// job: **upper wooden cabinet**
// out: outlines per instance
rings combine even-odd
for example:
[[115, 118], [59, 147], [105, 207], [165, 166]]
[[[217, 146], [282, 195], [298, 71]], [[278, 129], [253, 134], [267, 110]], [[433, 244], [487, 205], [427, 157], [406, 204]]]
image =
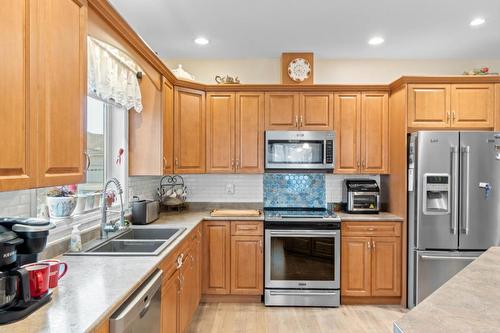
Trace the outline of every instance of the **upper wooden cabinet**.
[[408, 84], [408, 127], [422, 129], [441, 128], [490, 128], [494, 127], [494, 111], [495, 99], [494, 84]]
[[333, 93], [266, 93], [266, 110], [265, 114], [266, 122], [265, 130], [331, 130], [333, 127]]
[[336, 173], [356, 173], [379, 174], [388, 172], [388, 131], [389, 123], [388, 94], [384, 92], [367, 92], [365, 93], [336, 93], [334, 97], [335, 104], [334, 109], [334, 120], [336, 135]]
[[205, 173], [205, 92], [196, 90], [176, 87], [175, 92], [174, 101], [175, 105], [174, 110], [174, 173]]
[[207, 93], [207, 173], [258, 173], [263, 171], [264, 109], [264, 95], [257, 93]]
[[0, 126], [0, 136], [4, 143], [0, 149], [0, 190], [6, 190], [67, 184], [83, 182], [85, 175], [85, 166], [86, 134], [85, 117], [86, 113], [87, 13], [86, 1], [60, 0], [33, 0], [31, 1], [11, 1], [2, 5], [0, 39], [3, 46], [0, 52], [4, 77], [0, 86], [2, 122]]
[[453, 84], [451, 87], [451, 123], [452, 127], [465, 128], [490, 128], [494, 127], [494, 107], [495, 99], [494, 84]]
[[27, 31], [29, 15], [26, 1], [8, 1], [3, 3], [0, 13], [0, 40], [3, 46], [0, 50], [0, 69], [4, 78], [0, 81], [0, 113], [2, 117], [0, 124], [0, 174], [0, 191], [12, 190], [33, 187], [36, 183], [35, 174], [35, 140], [36, 120], [27, 100], [28, 96], [29, 69], [27, 62], [29, 58], [28, 50], [29, 31]]

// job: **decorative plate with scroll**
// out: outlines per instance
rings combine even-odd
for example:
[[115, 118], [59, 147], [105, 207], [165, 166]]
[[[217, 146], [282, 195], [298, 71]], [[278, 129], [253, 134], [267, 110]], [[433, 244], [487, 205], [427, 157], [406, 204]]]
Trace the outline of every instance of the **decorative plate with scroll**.
[[288, 74], [291, 79], [296, 82], [302, 82], [307, 79], [308, 79], [311, 74], [311, 67], [309, 63], [306, 59], [300, 58], [296, 58], [291, 61], [288, 66]]

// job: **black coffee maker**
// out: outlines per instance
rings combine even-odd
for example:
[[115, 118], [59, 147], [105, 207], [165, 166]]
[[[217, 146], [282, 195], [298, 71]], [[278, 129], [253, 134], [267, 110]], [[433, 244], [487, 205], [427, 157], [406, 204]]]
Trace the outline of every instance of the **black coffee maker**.
[[31, 297], [30, 292], [29, 272], [21, 266], [37, 261], [39, 253], [45, 249], [49, 232], [55, 225], [47, 220], [29, 218], [9, 217], [0, 217], [0, 325], [10, 323], [24, 318], [51, 300], [51, 296], [50, 292], [38, 298]]

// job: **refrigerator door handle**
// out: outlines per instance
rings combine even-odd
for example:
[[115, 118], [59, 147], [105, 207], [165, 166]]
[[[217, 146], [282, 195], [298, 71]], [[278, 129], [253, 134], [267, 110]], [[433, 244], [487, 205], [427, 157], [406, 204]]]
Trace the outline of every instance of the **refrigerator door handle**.
[[459, 175], [458, 170], [458, 160], [459, 156], [458, 151], [458, 146], [451, 146], [451, 178], [452, 182], [451, 187], [452, 200], [451, 219], [451, 231], [454, 236], [457, 232], [458, 224], [458, 193], [459, 195], [458, 188], [458, 179]]
[[462, 206], [463, 208], [461, 218], [461, 232], [468, 235], [469, 231], [469, 203], [470, 179], [469, 175], [470, 169], [469, 170], [470, 158], [470, 146], [462, 146], [461, 150], [462, 156], [462, 182], [463, 190], [461, 191], [462, 197]]
[[423, 259], [438, 260], [474, 260], [478, 258], [479, 257], [475, 257], [467, 256], [468, 257], [462, 256], [435, 256], [421, 255], [419, 256]]

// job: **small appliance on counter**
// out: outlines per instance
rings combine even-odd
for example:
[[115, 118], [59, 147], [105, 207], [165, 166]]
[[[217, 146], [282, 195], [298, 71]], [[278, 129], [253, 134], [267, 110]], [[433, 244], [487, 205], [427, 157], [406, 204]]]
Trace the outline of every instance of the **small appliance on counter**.
[[159, 202], [151, 200], [137, 200], [132, 202], [132, 223], [142, 225], [151, 223], [155, 221], [159, 218]]
[[51, 268], [49, 263], [36, 263], [38, 254], [44, 250], [46, 246], [49, 230], [55, 228], [55, 224], [46, 220], [29, 218], [9, 217], [0, 217], [0, 325], [10, 323], [24, 318], [51, 300], [51, 293], [49, 289]]
[[380, 210], [380, 189], [376, 181], [372, 179], [345, 179], [343, 189], [343, 201], [346, 205], [345, 209], [347, 213], [378, 214]]

